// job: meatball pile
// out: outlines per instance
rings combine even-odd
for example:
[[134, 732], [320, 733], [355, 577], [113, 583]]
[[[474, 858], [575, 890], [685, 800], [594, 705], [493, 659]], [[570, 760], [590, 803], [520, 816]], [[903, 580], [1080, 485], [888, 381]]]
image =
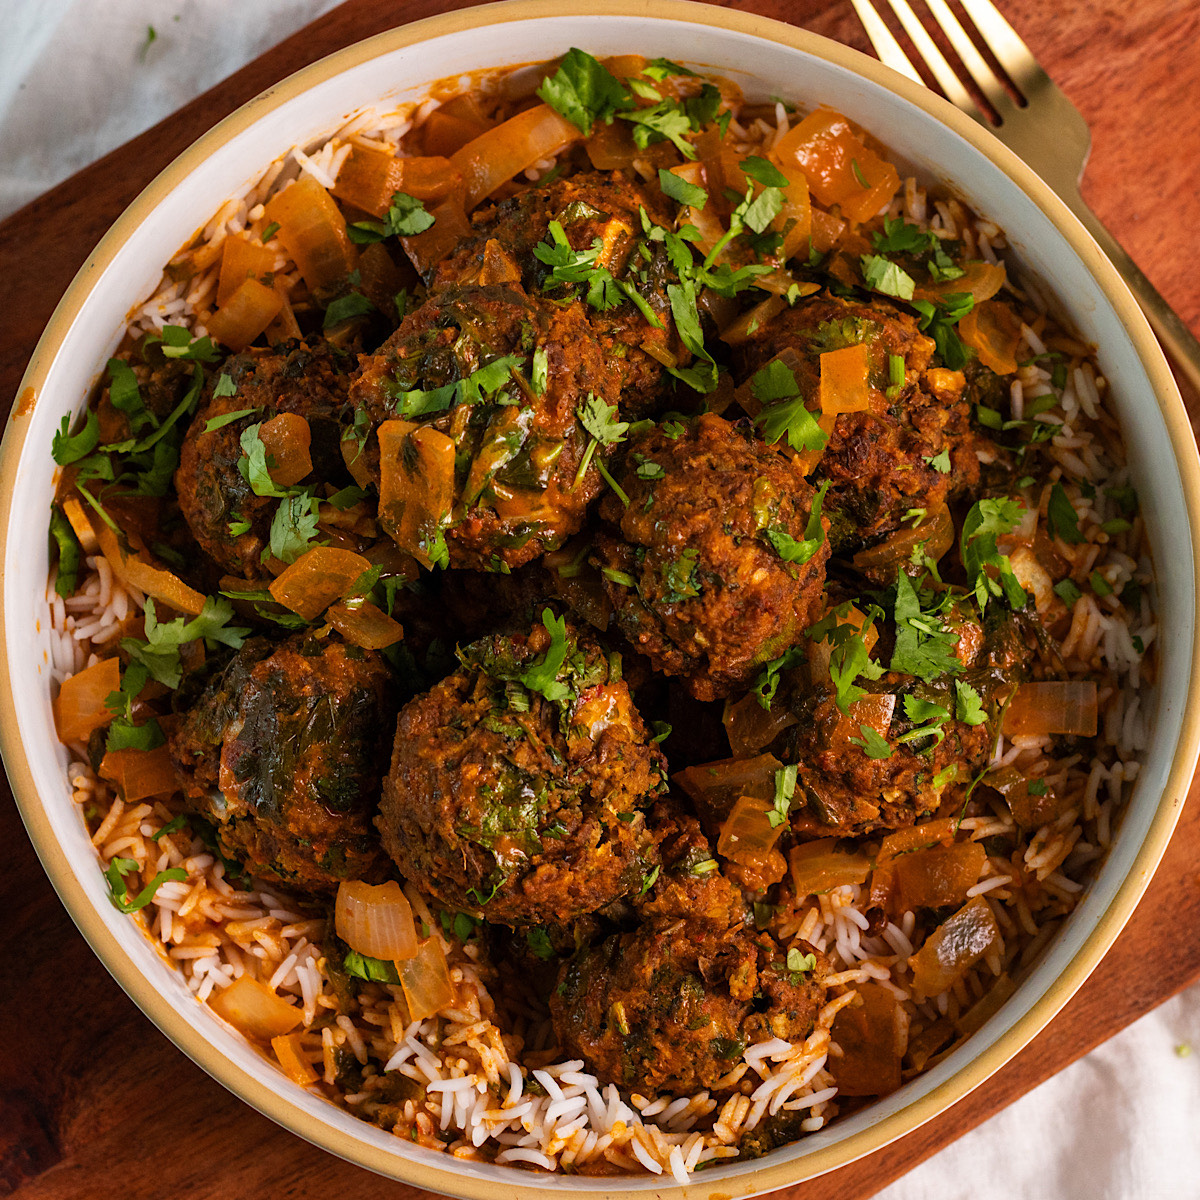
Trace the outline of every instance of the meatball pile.
[[[678, 214], [666, 194], [632, 173], [580, 170], [537, 186], [512, 186], [472, 215], [469, 235], [418, 278], [395, 248], [373, 247], [407, 283], [397, 310], [305, 332], [195, 366], [199, 397], [174, 475], [178, 509], [170, 536], [188, 576], [229, 598], [252, 635], [189, 658], [168, 729], [170, 750], [190, 812], [210, 826], [217, 850], [252, 875], [327, 904], [343, 880], [412, 881], [448, 928], [484, 926], [479, 970], [500, 989], [507, 969], [552, 1017], [560, 1049], [605, 1081], [647, 1092], [729, 1091], [748, 1045], [808, 1037], [828, 993], [826, 957], [772, 922], [801, 903], [786, 873], [787, 852], [809, 840], [865, 837], [912, 824], [956, 804], [993, 749], [988, 720], [1033, 659], [1038, 633], [1009, 593], [981, 613], [970, 580], [947, 551], [967, 509], [989, 489], [967, 395], [987, 369], [950, 370], [914, 316], [884, 296], [856, 300], [848, 287], [800, 290], [778, 314], [721, 347], [722, 305], [686, 306], [696, 290]], [[862, 344], [868, 361], [867, 402], [825, 419], [819, 444], [790, 427], [818, 429], [823, 354]], [[353, 553], [353, 582], [324, 567], [319, 613], [298, 612], [278, 585], [314, 545]], [[723, 841], [730, 814], [745, 797], [771, 803], [771, 850], [749, 863]], [[257, 430], [283, 413], [302, 419], [312, 469], [283, 481]], [[169, 362], [142, 381], [160, 419], [194, 376]], [[760, 397], [760, 373], [785, 361], [792, 387], [783, 400]], [[390, 622], [391, 642], [354, 641], [367, 610]], [[709, 262], [713, 292], [746, 312], [750, 300]], [[720, 790], [706, 782], [754, 761], [758, 777]], [[910, 533], [935, 511], [948, 533], [937, 546]], [[717, 383], [709, 393], [687, 369], [704, 351]], [[901, 538], [903, 554], [855, 559]]]

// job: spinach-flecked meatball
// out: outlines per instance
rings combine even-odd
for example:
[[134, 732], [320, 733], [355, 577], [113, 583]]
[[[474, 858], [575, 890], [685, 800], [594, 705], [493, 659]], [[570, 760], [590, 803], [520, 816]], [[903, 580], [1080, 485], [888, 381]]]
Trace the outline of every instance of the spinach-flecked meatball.
[[[977, 486], [980, 472], [977, 437], [971, 428], [963, 372], [932, 365], [936, 343], [919, 331], [916, 318], [879, 299], [864, 304], [822, 294], [801, 301], [770, 322], [743, 348], [743, 363], [748, 376], [786, 349], [795, 353], [789, 360], [800, 393], [811, 410], [818, 407], [822, 354], [864, 342], [868, 348], [870, 410], [840, 414], [811, 477], [830, 484], [825, 507], [830, 520], [830, 537], [834, 553], [851, 552], [896, 530], [914, 508], [929, 511]], [[892, 359], [902, 360], [902, 382], [893, 383]]]
[[263, 637], [248, 640], [185, 713], [169, 744], [189, 807], [213, 823], [222, 849], [255, 876], [318, 892], [333, 892], [343, 879], [378, 879], [387, 875], [387, 861], [371, 822], [387, 760], [387, 738], [394, 720], [389, 669], [377, 653], [300, 634], [274, 646]]
[[[590, 437], [579, 421], [578, 410], [590, 400], [616, 392], [601, 353], [578, 303], [562, 306], [529, 296], [516, 284], [448, 289], [434, 294], [406, 320], [375, 356], [365, 357], [350, 396], [368, 428], [362, 450], [368, 471], [380, 478], [380, 425], [404, 438], [400, 465], [410, 474], [411, 504], [430, 508], [411, 529], [403, 520], [391, 531], [399, 543], [426, 562], [489, 571], [514, 569], [559, 546], [583, 525], [587, 506], [600, 490], [602, 480], [593, 462], [579, 473]], [[445, 456], [430, 466], [422, 455], [441, 448]], [[432, 438], [420, 434], [416, 427], [433, 430]], [[411, 450], [412, 465], [402, 461]]]
[[[182, 447], [175, 483], [182, 512], [200, 548], [227, 573], [254, 580], [268, 577], [261, 560], [269, 545], [271, 521], [279, 500], [256, 494], [239, 465], [248, 459], [240, 440], [247, 429], [287, 412], [306, 418], [310, 435], [311, 476], [297, 483], [316, 481], [340, 486], [350, 482], [339, 449], [351, 363], [325, 342], [285, 344], [276, 350], [248, 350], [229, 358], [211, 374]], [[208, 424], [236, 413], [245, 414], [208, 431]]]
[[447, 905], [494, 922], [520, 926], [568, 922], [640, 890], [656, 863], [655, 845], [643, 811], [665, 788], [665, 759], [648, 734], [620, 674], [620, 658], [547, 613], [528, 635], [490, 636], [459, 651], [460, 669], [403, 708], [397, 723], [391, 768], [384, 785], [378, 821], [383, 843], [399, 869]]
[[764, 662], [774, 659], [797, 641], [819, 612], [828, 550], [825, 519], [812, 520], [816, 492], [790, 459], [755, 438], [748, 427], [738, 427], [711, 413], [690, 422], [667, 422], [630, 438], [616, 475], [629, 504], [610, 492], [599, 510], [609, 526], [595, 535], [595, 553], [620, 631], [661, 672], [677, 676], [698, 700], [718, 699], [748, 686]]
[[824, 996], [824, 957], [799, 944], [790, 955], [770, 935], [742, 927], [724, 928], [706, 921], [656, 918], [581, 951], [561, 969], [558, 986], [550, 1001], [555, 1030], [566, 1056], [579, 1056], [600, 1079], [650, 1095], [661, 1093], [688, 1094], [713, 1087], [737, 1065], [748, 1045], [776, 1037], [795, 1042], [810, 1035]]
[[[783, 762], [797, 764], [797, 786], [790, 812], [792, 832], [801, 837], [853, 836], [910, 825], [936, 812], [946, 796], [960, 796], [991, 755], [995, 720], [1001, 700], [1023, 676], [1033, 653], [1024, 639], [1018, 617], [994, 603], [981, 621], [962, 600], [917, 618], [924, 629], [940, 628], [955, 641], [942, 673], [927, 679], [889, 670], [876, 679], [858, 678], [864, 696], [842, 712], [829, 684], [799, 691], [786, 701], [798, 722], [783, 732], [774, 749]], [[868, 745], [865, 723], [883, 740]], [[968, 696], [979, 701], [975, 712]]]
[[[644, 238], [642, 211], [657, 225], [671, 227], [674, 219], [648, 189], [616, 172], [582, 173], [522, 192], [472, 214], [474, 233], [437, 267], [433, 283], [435, 289], [453, 284], [519, 281], [530, 295], [542, 294], [560, 303], [576, 289], [584, 299], [583, 313], [603, 354], [605, 369], [617, 383], [616, 399], [625, 415], [640, 416], [654, 411], [675, 388], [665, 363], [691, 358], [675, 331], [667, 285], [679, 282], [662, 242]], [[655, 319], [649, 319], [638, 304], [613, 284], [595, 286], [589, 273], [597, 267], [634, 286]], [[570, 252], [574, 278], [589, 275], [582, 288], [555, 275]]]

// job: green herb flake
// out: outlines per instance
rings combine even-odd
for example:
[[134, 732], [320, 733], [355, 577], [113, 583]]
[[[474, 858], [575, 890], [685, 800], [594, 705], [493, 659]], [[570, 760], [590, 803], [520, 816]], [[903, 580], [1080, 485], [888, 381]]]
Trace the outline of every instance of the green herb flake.
[[1089, 583], [1094, 593], [1101, 598], [1109, 596], [1113, 593], [1113, 588], [1106, 578], [1101, 574], [1099, 570], [1094, 570], [1089, 576]]
[[1052, 487], [1048, 504], [1047, 517], [1052, 534], [1071, 544], [1080, 544], [1085, 540], [1084, 535], [1079, 531], [1077, 514], [1061, 483], [1056, 482]]
[[156, 874], [152, 879], [132, 900], [128, 900], [128, 884], [125, 877], [140, 871], [136, 860], [118, 856], [112, 859], [103, 873], [108, 883], [110, 899], [114, 906], [123, 913], [133, 913], [145, 908], [152, 900], [159, 887], [166, 882], [181, 882], [187, 879], [187, 871], [178, 867], [169, 868]]
[[1055, 584], [1053, 590], [1064, 603], [1071, 609], [1083, 594], [1079, 588], [1069, 577]]
[[[203, 433], [211, 433], [248, 416], [256, 415], [261, 411], [257, 408], [244, 408], [209, 419], [205, 424]], [[221, 379], [228, 379], [228, 376], [222, 376]]]
[[868, 288], [880, 293], [907, 301], [913, 298], [915, 282], [911, 276], [900, 267], [882, 255], [862, 255], [860, 260], [864, 281]]
[[594, 56], [574, 47], [568, 51], [554, 75], [547, 78], [536, 91], [538, 96], [588, 136], [597, 120], [610, 121], [614, 114], [631, 106], [633, 101], [626, 89]]
[[707, 204], [708, 194], [702, 187], [689, 183], [673, 172], [659, 168], [659, 181], [662, 192], [671, 199], [682, 205], [698, 208], [702, 208]]

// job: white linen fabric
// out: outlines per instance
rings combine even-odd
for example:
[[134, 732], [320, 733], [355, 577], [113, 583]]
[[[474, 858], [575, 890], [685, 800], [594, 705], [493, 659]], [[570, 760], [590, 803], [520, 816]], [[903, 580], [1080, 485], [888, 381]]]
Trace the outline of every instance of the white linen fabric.
[[[312, 19], [333, 8], [340, 0], [1, 0], [3, 35], [0, 39], [0, 219], [164, 117]], [[1200, 985], [1175, 998], [879, 1193], [879, 1200], [1151, 1200], [1200, 1195]]]

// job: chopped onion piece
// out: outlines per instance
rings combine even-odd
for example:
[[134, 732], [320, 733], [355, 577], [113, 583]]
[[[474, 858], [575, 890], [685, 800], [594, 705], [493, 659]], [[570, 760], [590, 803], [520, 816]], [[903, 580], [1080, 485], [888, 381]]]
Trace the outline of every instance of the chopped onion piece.
[[948, 988], [989, 951], [1002, 945], [1001, 934], [991, 911], [983, 896], [975, 896], [931, 934], [919, 951], [907, 960], [913, 974], [913, 982], [921, 997], [935, 996]]
[[116, 785], [124, 802], [131, 803], [151, 796], [167, 796], [178, 790], [180, 786], [173, 759], [167, 746], [163, 745], [151, 750], [129, 748], [107, 752], [100, 763], [98, 774]]
[[209, 1003], [214, 1011], [245, 1035], [264, 1042], [292, 1031], [304, 1019], [301, 1009], [287, 1002], [264, 984], [248, 975], [243, 975], [227, 988], [216, 993]]
[[786, 820], [780, 820], [773, 826], [769, 818], [774, 811], [773, 802], [747, 796], [741, 796], [722, 825], [717, 847], [717, 854], [741, 865], [753, 867], [763, 863], [786, 827]]
[[865, 855], [836, 851], [837, 838], [826, 838], [794, 846], [788, 856], [796, 899], [828, 891], [835, 887], [866, 882], [872, 866]]
[[332, 604], [326, 614], [326, 618], [349, 643], [368, 649], [383, 649], [403, 640], [403, 627], [373, 603], [364, 601], [354, 607], [339, 603]]
[[302, 1087], [316, 1082], [318, 1076], [312, 1065], [301, 1053], [298, 1034], [285, 1034], [272, 1038], [271, 1044], [278, 1061], [290, 1079]]
[[414, 956], [397, 964], [410, 1017], [414, 1021], [433, 1015], [450, 1004], [454, 995], [447, 964], [441, 943], [435, 936], [422, 941]]
[[297, 413], [283, 412], [263, 423], [259, 430], [259, 437], [272, 464], [268, 469], [273, 482], [280, 487], [289, 487], [298, 483], [312, 471], [311, 446], [311, 431], [307, 420]]
[[907, 1047], [907, 1018], [901, 1011], [898, 999], [892, 991], [876, 983], [863, 983], [856, 986], [860, 1003], [848, 1005], [839, 1011], [832, 1026], [831, 1035], [842, 1051], [842, 1056], [829, 1061], [840, 1094], [850, 1096], [871, 1096], [884, 1095], [896, 1090], [901, 1084], [901, 1062]]
[[338, 936], [354, 950], [369, 957], [400, 962], [413, 957], [418, 951], [417, 935], [411, 908], [398, 883], [391, 880], [377, 886], [358, 881], [343, 881], [339, 886], [335, 906], [335, 928]]
[[370, 569], [371, 564], [365, 557], [351, 551], [331, 546], [318, 546], [306, 551], [268, 586], [272, 597], [280, 604], [309, 621], [315, 620], [328, 606], [346, 596], [363, 573]]
[[87, 741], [93, 731], [108, 725], [116, 714], [105, 705], [106, 697], [120, 688], [120, 662], [116, 656], [99, 661], [65, 680], [53, 702], [53, 708], [59, 739], [65, 743]]

